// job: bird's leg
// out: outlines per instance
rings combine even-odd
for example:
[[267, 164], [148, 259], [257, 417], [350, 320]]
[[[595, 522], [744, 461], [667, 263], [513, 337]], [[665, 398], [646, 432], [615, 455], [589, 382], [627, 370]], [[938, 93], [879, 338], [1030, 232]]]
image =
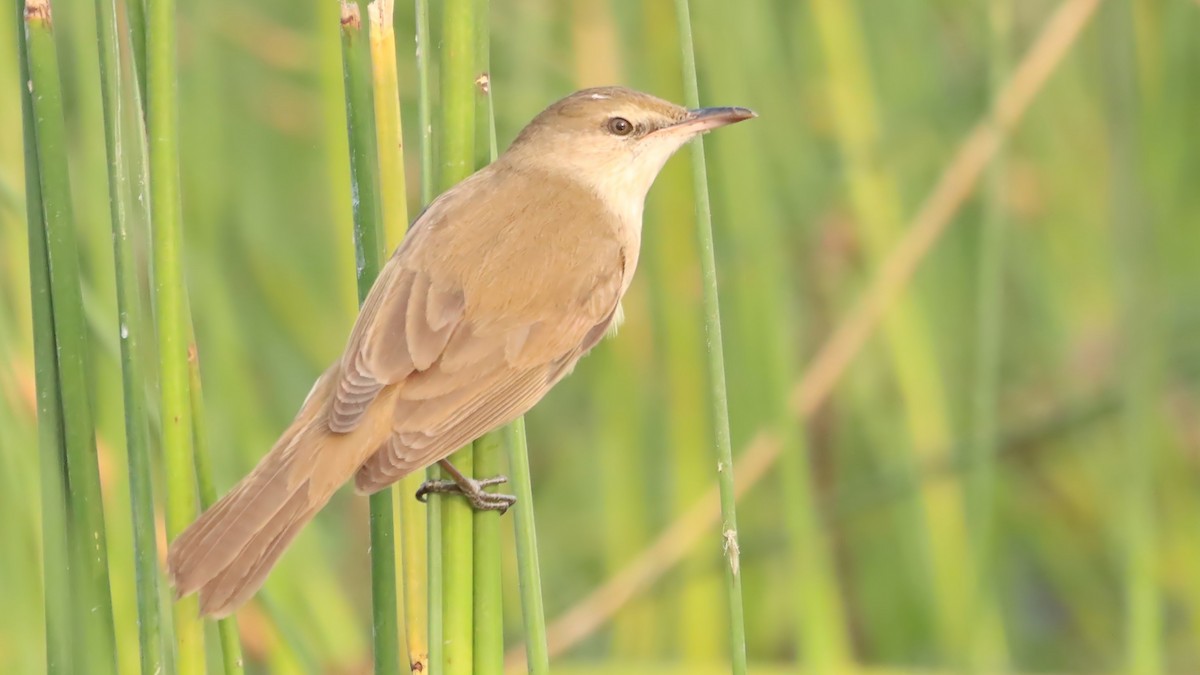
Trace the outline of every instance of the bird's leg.
[[428, 494], [434, 493], [463, 495], [475, 510], [484, 511], [492, 510], [504, 513], [517, 499], [512, 495], [486, 492], [484, 488], [505, 483], [509, 479], [502, 475], [481, 479], [468, 478], [447, 460], [439, 460], [439, 465], [452, 478], [445, 480], [427, 480], [419, 488], [416, 494], [418, 500], [424, 502]]

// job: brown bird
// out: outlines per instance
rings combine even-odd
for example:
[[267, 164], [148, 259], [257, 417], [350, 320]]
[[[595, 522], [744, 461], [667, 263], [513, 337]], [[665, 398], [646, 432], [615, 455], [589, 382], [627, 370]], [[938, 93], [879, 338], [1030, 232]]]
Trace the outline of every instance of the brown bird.
[[[536, 117], [497, 160], [438, 197], [418, 219], [380, 274], [362, 307], [343, 354], [317, 381], [292, 423], [254, 470], [174, 541], [168, 557], [169, 575], [180, 597], [198, 591], [202, 615], [228, 616], [260, 587], [272, 566], [298, 532], [352, 476], [360, 493], [380, 491], [409, 473], [440, 461], [476, 508], [506, 509], [513, 499], [481, 489], [502, 479], [482, 481], [465, 478], [444, 460], [453, 451], [530, 410], [620, 319], [619, 302], [629, 286], [639, 255], [644, 199], [666, 160], [689, 139], [712, 129], [756, 116], [746, 108], [689, 109], [619, 86], [582, 90], [555, 103]], [[445, 484], [423, 486], [423, 490], [447, 491]]]

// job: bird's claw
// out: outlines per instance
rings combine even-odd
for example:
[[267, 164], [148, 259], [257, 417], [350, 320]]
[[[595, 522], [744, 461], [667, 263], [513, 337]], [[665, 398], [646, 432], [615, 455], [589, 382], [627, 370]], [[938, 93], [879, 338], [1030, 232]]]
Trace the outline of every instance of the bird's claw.
[[421, 484], [415, 495], [419, 501], [426, 502], [428, 494], [459, 494], [466, 498], [475, 511], [497, 511], [502, 514], [516, 502], [516, 496], [506, 494], [485, 492], [484, 488], [505, 483], [509, 480], [506, 476], [500, 475], [479, 480], [467, 478], [461, 483], [451, 479], [428, 480]]

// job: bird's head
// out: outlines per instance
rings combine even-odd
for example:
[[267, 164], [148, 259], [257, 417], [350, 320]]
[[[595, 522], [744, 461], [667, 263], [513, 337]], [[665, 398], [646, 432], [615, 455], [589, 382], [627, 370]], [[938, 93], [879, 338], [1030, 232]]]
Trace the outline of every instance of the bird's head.
[[621, 87], [583, 89], [552, 104], [529, 123], [506, 152], [506, 159], [556, 172], [564, 172], [589, 187], [616, 211], [624, 213], [636, 208], [638, 213], [651, 184], [669, 157], [689, 140], [707, 131], [757, 116], [750, 109], [736, 107], [705, 108], [690, 110], [644, 93]]

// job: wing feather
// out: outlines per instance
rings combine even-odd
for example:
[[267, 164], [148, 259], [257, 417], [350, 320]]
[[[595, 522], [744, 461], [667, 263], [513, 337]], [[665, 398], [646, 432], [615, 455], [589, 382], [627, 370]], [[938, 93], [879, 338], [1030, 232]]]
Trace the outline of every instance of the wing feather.
[[[496, 189], [561, 195], [574, 190], [574, 203], [591, 206], [568, 214], [555, 211], [566, 199], [540, 205], [507, 202], [498, 209], [482, 200], [463, 198], [465, 183], [440, 198], [420, 217], [368, 296], [344, 356], [329, 421], [333, 431], [351, 431], [388, 387], [394, 433], [359, 469], [358, 487], [371, 489], [439, 459], [480, 435], [523, 414], [543, 396], [605, 332], [628, 282], [624, 240], [614, 231], [605, 206], [587, 189], [551, 175], [515, 172], [491, 177]], [[558, 241], [547, 250], [547, 237]]]

